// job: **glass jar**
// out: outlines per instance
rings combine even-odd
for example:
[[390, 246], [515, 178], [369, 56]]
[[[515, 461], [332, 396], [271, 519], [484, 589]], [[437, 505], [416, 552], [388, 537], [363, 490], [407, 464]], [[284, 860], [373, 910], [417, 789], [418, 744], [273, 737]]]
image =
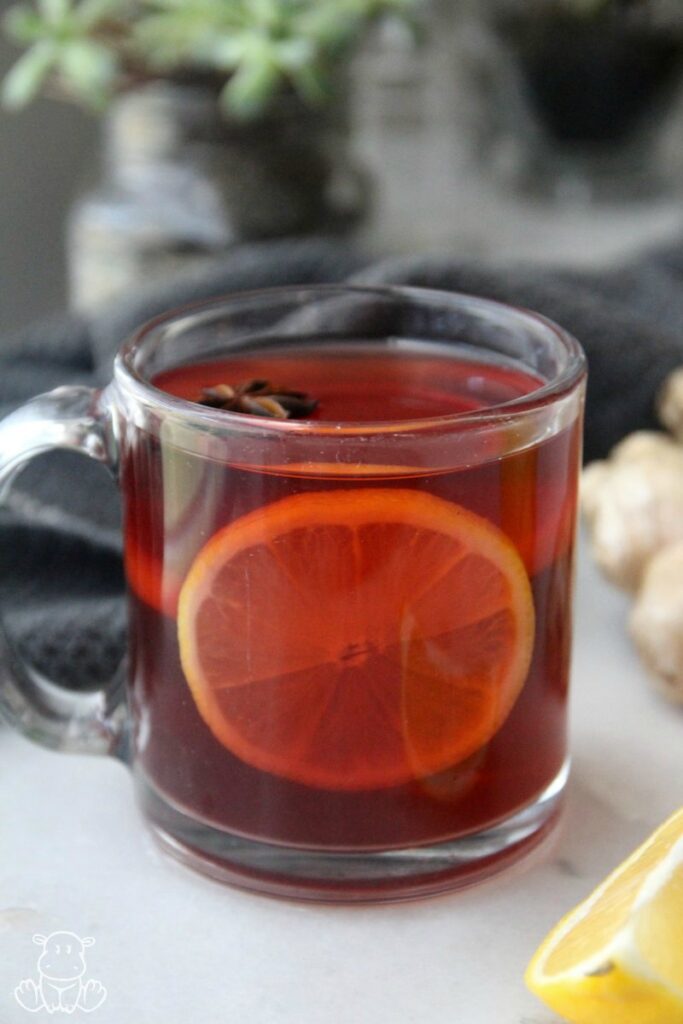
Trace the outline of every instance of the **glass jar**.
[[281, 94], [263, 116], [247, 122], [225, 117], [219, 108], [217, 84], [205, 81], [169, 82], [150, 83], [120, 96], [105, 119], [101, 182], [74, 206], [68, 224], [68, 254], [71, 306], [85, 310], [133, 286], [214, 257], [237, 242], [314, 233], [342, 232], [358, 223], [368, 207], [369, 179], [351, 159], [348, 107], [345, 88], [340, 88], [333, 104], [314, 110], [293, 94]]

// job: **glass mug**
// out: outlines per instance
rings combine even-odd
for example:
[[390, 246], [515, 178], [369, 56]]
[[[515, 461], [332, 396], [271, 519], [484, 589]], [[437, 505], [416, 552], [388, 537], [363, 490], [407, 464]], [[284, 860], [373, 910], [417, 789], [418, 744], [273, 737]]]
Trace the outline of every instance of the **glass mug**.
[[538, 315], [472, 297], [408, 288], [302, 287], [241, 294], [159, 318], [141, 329], [116, 357], [113, 383], [101, 392], [81, 387], [62, 388], [29, 402], [0, 425], [0, 482], [6, 487], [22, 463], [49, 448], [72, 448], [104, 463], [118, 477], [123, 501], [130, 646], [125, 671], [97, 693], [73, 694], [30, 674], [7, 647], [2, 692], [4, 714], [33, 738], [59, 749], [115, 755], [130, 764], [142, 812], [162, 846], [179, 860], [221, 881], [272, 894], [336, 901], [387, 900], [436, 893], [471, 883], [515, 860], [548, 834], [558, 818], [567, 774], [566, 731], [574, 541], [585, 371], [581, 346], [563, 330]]

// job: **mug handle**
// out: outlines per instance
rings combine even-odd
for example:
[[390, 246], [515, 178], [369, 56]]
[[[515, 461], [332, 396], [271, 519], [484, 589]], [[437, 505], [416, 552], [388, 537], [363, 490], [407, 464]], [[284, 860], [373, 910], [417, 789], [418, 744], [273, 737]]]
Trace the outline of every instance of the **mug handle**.
[[[113, 679], [99, 688], [85, 693], [72, 692], [48, 679], [21, 660], [0, 621], [0, 712], [13, 725], [30, 738], [50, 748], [79, 753], [111, 754], [125, 759], [127, 744], [125, 693], [123, 666], [119, 667]], [[100, 391], [81, 386], [61, 387], [33, 399], [0, 422], [0, 500], [4, 500], [18, 471], [33, 457], [53, 449], [72, 450], [82, 453], [104, 464], [116, 480], [118, 473], [117, 445], [110, 411]]]

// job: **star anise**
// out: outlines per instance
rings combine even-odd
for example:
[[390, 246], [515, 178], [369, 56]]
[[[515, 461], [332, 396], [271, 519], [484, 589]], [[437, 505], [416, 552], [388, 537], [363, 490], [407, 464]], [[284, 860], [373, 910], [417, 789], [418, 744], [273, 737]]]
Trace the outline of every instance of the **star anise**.
[[309, 397], [306, 393], [274, 385], [269, 381], [261, 379], [252, 379], [233, 386], [225, 383], [203, 388], [198, 403], [210, 407], [235, 412], [279, 419], [299, 419], [308, 417], [318, 405], [318, 401]]

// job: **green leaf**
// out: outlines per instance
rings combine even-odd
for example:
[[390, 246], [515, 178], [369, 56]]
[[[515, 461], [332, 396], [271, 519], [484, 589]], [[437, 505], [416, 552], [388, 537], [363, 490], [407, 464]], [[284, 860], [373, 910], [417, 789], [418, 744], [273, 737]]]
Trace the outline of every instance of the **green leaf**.
[[46, 21], [53, 24], [57, 24], [63, 21], [70, 13], [70, 4], [69, 0], [38, 0], [39, 8]]
[[297, 39], [289, 39], [276, 43], [274, 50], [274, 57], [279, 67], [284, 70], [298, 70], [312, 64], [316, 58], [316, 49], [312, 42], [307, 39], [295, 38]]
[[104, 20], [110, 18], [122, 19], [133, 12], [133, 4], [128, 0], [82, 0], [78, 8], [79, 22], [87, 28], [97, 25]]
[[4, 28], [9, 37], [19, 42], [28, 43], [40, 39], [44, 34], [44, 23], [38, 14], [32, 9], [24, 5], [19, 5], [11, 8], [6, 12], [3, 21]]
[[245, 119], [256, 116], [264, 110], [280, 84], [281, 76], [276, 65], [250, 62], [242, 64], [225, 86], [221, 94], [221, 103], [228, 112]]
[[330, 101], [333, 95], [333, 88], [330, 76], [322, 66], [305, 65], [292, 72], [292, 81], [299, 95], [307, 102], [315, 106], [320, 106]]
[[245, 57], [245, 51], [244, 42], [242, 38], [225, 34], [207, 41], [206, 45], [203, 51], [203, 56], [207, 63], [218, 69], [231, 71], [236, 68]]
[[97, 108], [103, 106], [110, 94], [117, 76], [117, 63], [112, 53], [105, 47], [99, 44], [86, 41], [75, 41], [61, 48], [58, 59], [59, 71], [66, 84], [78, 98], [88, 105]]
[[48, 75], [54, 68], [56, 60], [56, 51], [53, 43], [45, 41], [35, 45], [17, 61], [6, 76], [2, 86], [2, 100], [5, 106], [11, 109], [19, 109], [29, 103], [38, 93]]
[[347, 45], [354, 35], [359, 34], [360, 28], [357, 16], [342, 4], [338, 9], [327, 4], [317, 9], [312, 8], [302, 20], [302, 28], [310, 38], [314, 39], [320, 48], [338, 50]]
[[[11, 9], [6, 20], [7, 31], [22, 43], [40, 44], [36, 55], [28, 55], [11, 74], [6, 89], [12, 105], [23, 104], [36, 93], [56, 63], [66, 86], [75, 96], [92, 104], [101, 105], [114, 89], [119, 68], [131, 64], [142, 69], [167, 72], [186, 67], [211, 68], [232, 76], [222, 96], [227, 109], [243, 117], [258, 115], [287, 80], [311, 103], [320, 103], [329, 97], [331, 70], [337, 57], [347, 53], [371, 20], [391, 12], [405, 19], [426, 0], [34, 0], [35, 8], [24, 5]], [[614, 0], [563, 0], [568, 3], [606, 3]], [[55, 46], [49, 59], [42, 45]]]
[[181, 10], [187, 7], [186, 0], [149, 0], [147, 6], [151, 9], [157, 9], [163, 11], [168, 11]]
[[267, 26], [277, 21], [279, 17], [280, 9], [283, 5], [271, 0], [251, 0], [250, 7], [250, 12], [256, 25]]

